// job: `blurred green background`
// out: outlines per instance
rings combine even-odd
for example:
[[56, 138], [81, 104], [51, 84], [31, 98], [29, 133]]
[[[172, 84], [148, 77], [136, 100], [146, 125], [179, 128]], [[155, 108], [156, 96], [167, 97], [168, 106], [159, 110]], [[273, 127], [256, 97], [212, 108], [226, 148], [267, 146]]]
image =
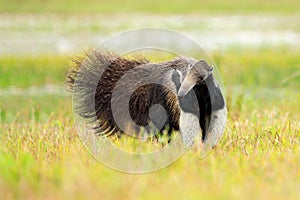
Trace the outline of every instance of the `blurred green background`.
[[216, 13], [230, 13], [228, 14], [237, 13], [256, 13], [260, 12], [296, 14], [299, 13], [300, 2], [295, 0], [280, 1], [268, 0], [264, 1], [252, 0], [254, 1], [246, 0], [242, 1], [234, 0], [227, 1], [223, 0], [215, 1], [209, 1], [207, 0], [203, 1], [191, 0], [181, 1], [177, 0], [167, 1], [161, 1], [157, 0], [149, 1], [127, 0], [124, 1], [120, 0], [109, 1], [111, 0], [103, 0], [99, 1], [95, 0], [78, 1], [74, 0], [67, 1], [45, 0], [29, 0], [22, 2], [15, 0], [10, 1], [8, 0], [1, 0], [1, 12], [18, 13], [37, 13], [76, 14], [82, 13], [91, 14], [114, 14], [138, 12], [141, 13], [168, 14], [181, 14], [194, 13], [199, 14], [200, 12], [205, 14]]

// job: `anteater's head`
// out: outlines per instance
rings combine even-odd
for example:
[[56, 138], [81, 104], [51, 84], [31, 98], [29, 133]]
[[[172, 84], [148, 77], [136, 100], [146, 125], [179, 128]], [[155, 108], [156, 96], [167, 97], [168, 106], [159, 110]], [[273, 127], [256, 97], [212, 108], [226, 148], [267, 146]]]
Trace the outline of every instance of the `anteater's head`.
[[178, 94], [179, 97], [183, 97], [197, 84], [205, 83], [205, 81], [213, 72], [213, 67], [208, 65], [205, 60], [201, 60], [190, 66], [187, 72], [186, 76], [183, 81], [179, 89]]

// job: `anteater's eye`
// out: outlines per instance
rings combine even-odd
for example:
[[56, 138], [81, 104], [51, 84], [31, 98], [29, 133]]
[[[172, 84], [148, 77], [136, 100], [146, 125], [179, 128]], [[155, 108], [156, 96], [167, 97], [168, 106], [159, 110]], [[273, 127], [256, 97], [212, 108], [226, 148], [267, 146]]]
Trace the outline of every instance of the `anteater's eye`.
[[190, 68], [194, 65], [191, 64], [189, 64], [189, 68]]

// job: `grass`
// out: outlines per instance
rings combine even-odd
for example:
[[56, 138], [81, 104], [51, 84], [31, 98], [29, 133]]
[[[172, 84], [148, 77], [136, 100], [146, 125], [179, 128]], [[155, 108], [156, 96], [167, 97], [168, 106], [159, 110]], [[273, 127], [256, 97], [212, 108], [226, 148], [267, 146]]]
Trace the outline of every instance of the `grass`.
[[[256, 87], [282, 88], [283, 87], [296, 89], [300, 87], [300, 64], [299, 50], [286, 47], [278, 47], [275, 49], [272, 48], [246, 49], [235, 47], [224, 52], [220, 51], [210, 52], [209, 54], [221, 73], [226, 86], [243, 85], [243, 86]], [[0, 88], [6, 88], [12, 86], [24, 88], [31, 86], [40, 86], [48, 84], [57, 85], [62, 85], [64, 81], [64, 76], [67, 71], [72, 65], [72, 56], [68, 55], [26, 56], [8, 56], [0, 56]], [[171, 59], [170, 55], [166, 54], [166, 59]], [[153, 54], [152, 56], [154, 61], [158, 61]]]
[[[95, 160], [83, 145], [75, 130], [72, 112], [71, 97], [63, 92], [64, 74], [72, 64], [69, 55], [41, 55], [36, 56], [17, 54], [0, 56], [0, 199], [88, 199], [258, 199], [300, 199], [299, 189], [300, 185], [300, 109], [299, 105], [300, 97], [300, 52], [299, 48], [265, 46], [257, 49], [234, 47], [208, 53], [222, 74], [226, 90], [227, 107], [229, 111], [227, 127], [224, 136], [216, 148], [205, 159], [200, 160], [195, 149], [191, 149], [172, 165], [157, 172], [140, 175], [121, 173], [106, 167]], [[30, 0], [25, 1], [11, 0], [0, 0], [0, 13], [4, 20], [1, 27], [4, 38], [19, 32], [25, 34], [46, 33], [57, 33], [67, 36], [71, 33], [80, 34], [85, 38], [85, 33], [108, 33], [131, 28], [140, 16], [148, 19], [140, 22], [155, 24], [161, 20], [160, 26], [182, 31], [189, 30], [212, 30], [211, 21], [198, 20], [198, 16], [222, 17], [230, 14], [233, 18], [240, 15], [260, 17], [266, 14], [270, 17], [276, 16], [281, 22], [266, 24], [251, 24], [248, 18], [236, 28], [243, 30], [298, 31], [297, 21], [300, 9], [300, 1], [296, 0], [279, 1], [237, 0], [202, 1], [190, 0], [159, 1], [115, 0], [88, 0], [84, 1]], [[140, 147], [129, 138], [121, 138], [117, 143], [130, 150]], [[161, 147], [156, 142], [147, 144], [144, 148]], [[171, 21], [161, 19], [170, 14], [176, 17]], [[185, 17], [183, 21], [176, 22], [177, 18]], [[117, 20], [116, 25], [106, 19]], [[12, 17], [11, 23], [4, 22]]]
[[[240, 110], [247, 109], [259, 109], [262, 103], [270, 109], [275, 105], [287, 111], [291, 110], [295, 111], [300, 111], [298, 104], [299, 94], [297, 90], [300, 86], [300, 65], [299, 51], [286, 48], [287, 47], [280, 47], [276, 49], [269, 48], [251, 49], [233, 48], [224, 52], [216, 51], [209, 54], [221, 73], [228, 97], [227, 102], [229, 108], [236, 106]], [[20, 122], [25, 121], [33, 115], [36, 115], [37, 121], [44, 122], [54, 113], [61, 111], [66, 114], [66, 110], [71, 108], [70, 104], [71, 100], [65, 97], [63, 84], [64, 82], [64, 74], [72, 64], [70, 60], [72, 56], [54, 55], [46, 56], [21, 56], [17, 57], [9, 56], [4, 56], [0, 57], [0, 89], [3, 93], [15, 90], [11, 86], [24, 90], [21, 96], [17, 94], [10, 96], [0, 95], [0, 107], [2, 115], [2, 121], [7, 122], [11, 122], [16, 120]], [[59, 86], [53, 89], [54, 94], [47, 94], [47, 85]], [[31, 89], [39, 89], [37, 94], [31, 94], [27, 92]], [[165, 55], [170, 60], [170, 55]], [[155, 54], [150, 57], [155, 58]], [[288, 99], [289, 104], [285, 104]], [[293, 111], [290, 115], [294, 115]]]
[[[229, 112], [227, 128], [224, 136], [218, 146], [207, 158], [200, 160], [193, 149], [188, 152], [180, 159], [169, 167], [153, 173], [141, 175], [128, 174], [117, 172], [102, 165], [93, 158], [91, 154], [87, 152], [76, 133], [74, 126], [70, 96], [59, 93], [49, 94], [27, 94], [0, 95], [0, 199], [21, 198], [31, 199], [42, 198], [60, 198], [143, 199], [188, 198], [197, 199], [201, 198], [214, 199], [296, 199], [300, 198], [298, 191], [300, 184], [300, 154], [299, 143], [300, 139], [299, 108], [298, 104], [300, 97], [298, 90], [300, 83], [298, 74], [299, 64], [299, 51], [282, 48], [272, 49], [265, 48], [260, 50], [242, 49], [233, 49], [223, 52], [214, 52], [210, 54], [222, 73], [226, 88], [226, 95]], [[2, 56], [0, 60], [0, 86], [2, 91], [11, 91], [11, 85], [22, 88], [26, 91], [33, 86], [42, 86], [46, 84], [63, 86], [63, 74], [70, 65], [69, 56], [13, 57]], [[134, 142], [126, 139], [121, 139], [120, 143], [130, 148]]]
[[46, 56], [33, 57], [27, 56], [4, 56], [0, 58], [0, 87], [3, 88], [13, 86], [24, 88], [24, 87], [41, 85], [50, 84], [55, 84], [62, 83], [64, 78], [64, 74], [70, 66], [70, 57], [66, 56], [54, 56], [56, 57], [50, 55]]
[[63, 117], [70, 117], [73, 115], [70, 111], [72, 108], [71, 102], [71, 98], [67, 98], [66, 96], [58, 95], [52, 95], [30, 96], [22, 96], [14, 95], [12, 96], [4, 96], [0, 97], [0, 111], [1, 115], [0, 119], [2, 123], [13, 123], [11, 122], [21, 123], [28, 122], [28, 120], [42, 123], [46, 123], [49, 120], [60, 116]]
[[107, 14], [120, 13], [172, 13], [176, 14], [195, 13], [251, 13], [260, 13], [264, 12], [279, 13], [299, 13], [300, 9], [300, 4], [298, 0], [278, 1], [269, 0], [263, 1], [253, 0], [255, 1], [247, 0], [242, 1], [236, 0], [231, 0], [230, 3], [226, 0], [214, 1], [209, 1], [205, 0], [201, 1], [191, 0], [184, 1], [178, 0], [173, 0], [171, 4], [169, 1], [163, 1], [155, 0], [151, 1], [125, 0], [127, 1], [116, 0], [112, 1], [106, 0], [101, 0], [101, 2], [95, 0], [79, 1], [74, 0], [68, 1], [46, 0], [48, 1], [36, 0], [29, 0], [21, 3], [17, 0], [7, 1], [9, 0], [0, 0], [0, 13], [62, 13], [66, 14], [77, 13], [95, 13], [99, 14], [103, 13]]
[[255, 86], [264, 87], [272, 87], [279, 88], [283, 87], [292, 88], [299, 88], [300, 80], [299, 71], [300, 73], [299, 57], [296, 55], [299, 54], [298, 50], [277, 47], [277, 49], [252, 49], [245, 50], [232, 48], [234, 49], [221, 53], [217, 52], [211, 56], [217, 66], [219, 66], [226, 85], [233, 85], [240, 84], [244, 86], [255, 87]]
[[289, 118], [284, 111], [274, 110], [254, 110], [250, 112], [231, 112], [226, 132], [219, 146], [205, 160], [200, 160], [193, 151], [188, 152], [178, 161], [169, 167], [154, 173], [142, 175], [136, 175], [120, 173], [105, 167], [97, 162], [83, 147], [69, 118], [61, 117], [51, 119], [46, 123], [19, 123], [1, 124], [1, 138], [0, 165], [1, 169], [0, 174], [0, 197], [5, 198], [111, 198], [132, 198], [136, 199], [143, 198], [192, 198], [225, 199], [229, 198], [240, 199], [267, 198], [278, 199], [287, 198], [295, 199], [299, 198], [298, 188], [300, 183], [299, 163], [300, 153], [299, 149], [300, 129], [299, 123]]

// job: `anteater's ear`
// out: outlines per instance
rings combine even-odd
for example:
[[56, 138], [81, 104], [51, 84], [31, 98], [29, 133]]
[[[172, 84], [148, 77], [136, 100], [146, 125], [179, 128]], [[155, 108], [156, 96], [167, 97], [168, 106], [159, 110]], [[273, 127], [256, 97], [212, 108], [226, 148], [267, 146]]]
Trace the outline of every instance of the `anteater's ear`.
[[207, 77], [213, 73], [213, 67], [208, 65], [206, 61], [204, 60], [200, 60], [193, 65], [189, 67], [188, 71], [186, 76], [181, 84], [181, 85], [178, 92], [178, 96], [181, 97], [185, 96], [197, 83], [200, 83], [206, 80]]

